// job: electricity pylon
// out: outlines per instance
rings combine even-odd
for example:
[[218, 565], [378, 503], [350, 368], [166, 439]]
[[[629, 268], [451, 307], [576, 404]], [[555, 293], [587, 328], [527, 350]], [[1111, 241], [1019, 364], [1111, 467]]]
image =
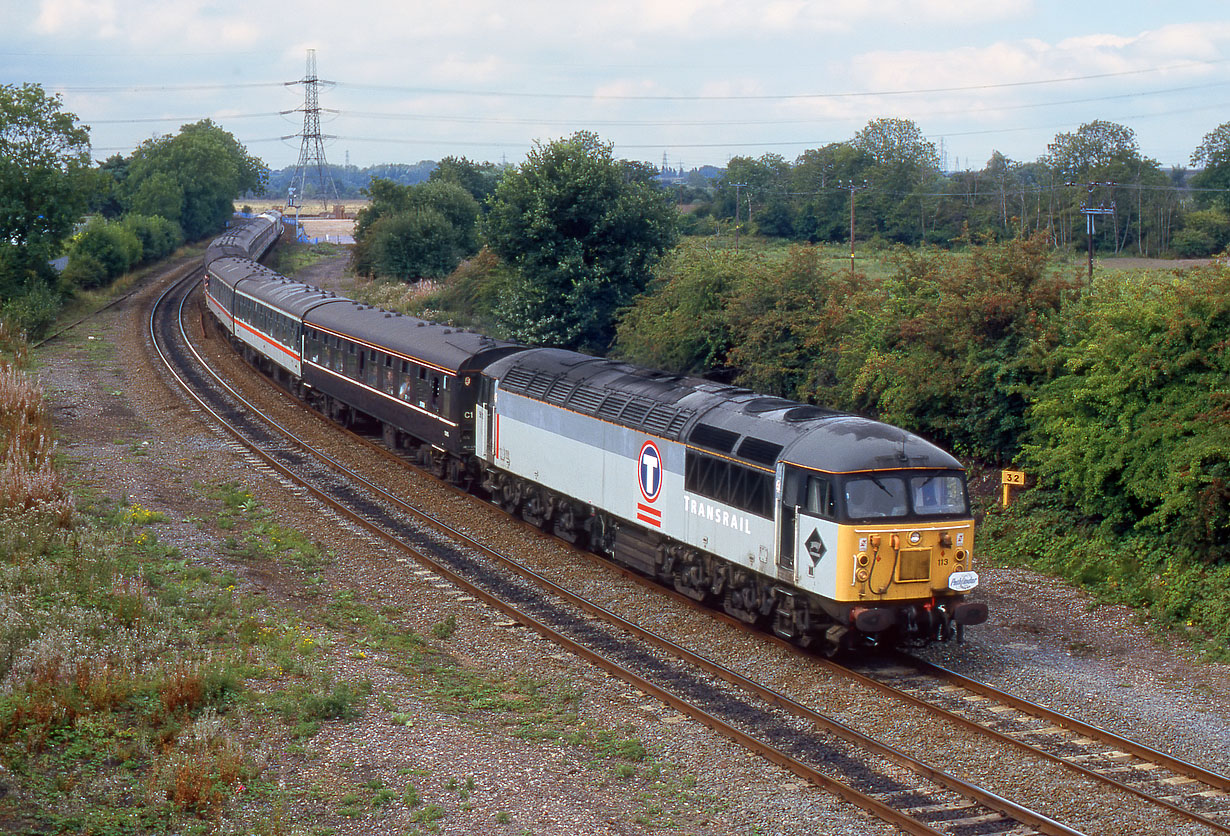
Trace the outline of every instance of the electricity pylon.
[[[320, 120], [319, 85], [334, 85], [332, 81], [322, 81], [317, 77], [315, 49], [307, 49], [307, 65], [305, 77], [299, 81], [287, 82], [287, 86], [303, 83], [305, 91], [305, 100], [302, 109], [304, 116], [304, 125], [301, 135], [301, 151], [288, 196], [288, 205], [299, 206], [304, 194], [304, 187], [309, 170], [315, 169], [318, 195], [323, 207], [328, 210], [330, 196], [336, 202], [338, 198], [338, 193], [325, 157], [324, 139], [329, 137], [321, 133]], [[297, 112], [293, 110], [284, 113]]]

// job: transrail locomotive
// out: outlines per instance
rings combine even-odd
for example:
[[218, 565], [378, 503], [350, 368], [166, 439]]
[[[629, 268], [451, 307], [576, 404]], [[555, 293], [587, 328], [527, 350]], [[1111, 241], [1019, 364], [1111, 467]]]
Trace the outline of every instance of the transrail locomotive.
[[831, 653], [879, 645], [960, 639], [964, 627], [985, 622], [988, 607], [965, 596], [979, 581], [972, 567], [974, 529], [962, 465], [938, 446], [890, 425], [695, 377], [681, 376], [556, 348], [533, 348], [383, 310], [286, 278], [257, 263], [280, 233], [281, 217], [272, 211], [239, 225], [210, 245], [205, 264], [205, 305], [249, 359], [337, 422], [378, 426], [386, 444], [447, 481], [485, 496], [509, 513], [667, 584], [691, 598], [715, 603], [743, 622], [765, 624], [781, 637]]

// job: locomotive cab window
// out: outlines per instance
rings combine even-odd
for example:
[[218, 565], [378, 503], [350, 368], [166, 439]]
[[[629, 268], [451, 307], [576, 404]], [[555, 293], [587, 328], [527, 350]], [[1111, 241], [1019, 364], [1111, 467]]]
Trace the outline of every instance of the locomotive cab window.
[[808, 478], [805, 510], [809, 513], [828, 519], [835, 519], [837, 515], [836, 496], [831, 479], [813, 475]]
[[916, 513], [924, 515], [937, 514], [965, 514], [967, 510], [967, 503], [965, 487], [960, 477], [950, 474], [937, 474], [926, 476], [915, 476], [910, 479], [912, 504]]
[[965, 515], [969, 512], [964, 478], [958, 473], [949, 472], [916, 475], [892, 474], [879, 474], [847, 478], [837, 492], [844, 504], [845, 517], [858, 520], [869, 520], [912, 516], [925, 517]]
[[855, 519], [893, 517], [901, 517], [907, 514], [907, 494], [904, 480], [900, 477], [880, 476], [848, 479], [845, 485], [844, 496], [847, 514]]

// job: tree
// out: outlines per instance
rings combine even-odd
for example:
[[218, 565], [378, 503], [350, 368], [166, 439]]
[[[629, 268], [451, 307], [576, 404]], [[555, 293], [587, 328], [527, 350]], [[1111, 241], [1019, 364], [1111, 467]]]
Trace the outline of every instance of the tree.
[[126, 176], [120, 188], [126, 208], [139, 214], [159, 215], [179, 223], [188, 239], [196, 239], [222, 228], [233, 213], [233, 200], [246, 192], [261, 189], [267, 180], [268, 170], [262, 161], [249, 155], [233, 136], [207, 119], [182, 127], [177, 135], [147, 140], [135, 151], [126, 169]]
[[1202, 170], [1192, 178], [1192, 185], [1198, 189], [1210, 189], [1223, 190], [1219, 192], [1196, 192], [1195, 199], [1201, 207], [1217, 206], [1230, 213], [1230, 122], [1226, 122], [1205, 136], [1201, 144], [1192, 154], [1191, 163], [1195, 166], [1203, 166]]
[[402, 280], [415, 281], [424, 278], [438, 278], [451, 272], [461, 260], [455, 244], [456, 230], [440, 211], [426, 207], [383, 217], [371, 227], [366, 240], [373, 274]]
[[1075, 133], [1060, 133], [1048, 146], [1048, 154], [1044, 157], [1058, 183], [1080, 184], [1105, 183], [1095, 197], [1088, 197], [1084, 190], [1072, 189], [1065, 204], [1061, 205], [1058, 223], [1063, 229], [1061, 242], [1080, 240], [1085, 221], [1078, 208], [1083, 198], [1096, 203], [1113, 203], [1115, 211], [1099, 231], [1099, 242], [1112, 233], [1113, 251], [1117, 253], [1132, 242], [1145, 255], [1155, 241], [1157, 250], [1165, 244], [1165, 228], [1159, 229], [1158, 219], [1168, 217], [1174, 198], [1168, 179], [1162, 172], [1157, 161], [1141, 155], [1134, 131], [1129, 127], [1106, 121], [1097, 120], [1082, 125]]
[[872, 185], [865, 194], [869, 205], [868, 215], [874, 219], [879, 233], [891, 239], [905, 243], [915, 243], [926, 238], [932, 207], [924, 196], [924, 188], [940, 178], [940, 159], [935, 145], [924, 137], [917, 125], [909, 119], [882, 118], [871, 121], [855, 135], [851, 144], [873, 161], [865, 175]]
[[677, 216], [667, 194], [632, 173], [628, 167], [613, 158], [611, 145], [590, 132], [578, 132], [569, 138], [535, 146], [519, 170], [504, 176], [491, 200], [483, 229], [490, 247], [519, 272], [509, 301], [503, 308], [503, 320], [513, 338], [604, 352], [614, 336], [614, 314], [647, 286], [654, 265], [677, 239]]
[[[862, 185], [867, 179], [872, 160], [866, 153], [847, 142], [827, 144], [821, 148], [808, 150], [798, 157], [791, 173], [791, 191], [805, 196], [795, 224], [795, 231], [798, 236], [813, 242], [846, 240], [849, 234], [849, 188], [851, 184]], [[867, 224], [865, 213], [859, 220], [860, 229]]]
[[1132, 129], [1122, 125], [1102, 120], [1082, 124], [1075, 133], [1059, 133], [1048, 146], [1048, 161], [1061, 177], [1069, 181], [1079, 182], [1099, 179], [1118, 164], [1139, 158], [1139, 147]]
[[381, 276], [410, 281], [446, 275], [456, 268], [462, 259], [478, 252], [477, 221], [480, 211], [479, 205], [465, 188], [453, 182], [438, 180], [416, 185], [402, 185], [381, 179], [374, 179], [365, 191], [372, 201], [358, 214], [355, 233], [356, 245], [352, 255], [352, 265], [360, 275]]
[[761, 208], [773, 200], [781, 201], [786, 192], [790, 166], [779, 154], [766, 154], [757, 159], [746, 157], [734, 157], [728, 163], [724, 175], [718, 180], [715, 198], [715, 214], [720, 217], [731, 218], [747, 223], [757, 216]]
[[52, 279], [48, 261], [56, 256], [84, 210], [87, 197], [84, 178], [89, 165], [89, 130], [79, 125], [75, 115], [64, 111], [59, 96], [48, 96], [38, 84], [25, 84], [21, 86], [0, 85], [0, 298], [8, 298], [22, 289]]
[[500, 176], [500, 170], [491, 162], [475, 163], [464, 157], [449, 156], [440, 160], [436, 167], [430, 174], [430, 181], [452, 183], [460, 186], [470, 193], [473, 198], [481, 204], [489, 198], [494, 192]]

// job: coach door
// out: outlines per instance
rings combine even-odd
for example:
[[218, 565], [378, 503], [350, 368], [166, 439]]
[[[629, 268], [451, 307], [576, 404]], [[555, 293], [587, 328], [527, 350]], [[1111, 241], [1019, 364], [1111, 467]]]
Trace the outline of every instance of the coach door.
[[478, 458], [490, 461], [495, 458], [494, 439], [494, 428], [495, 420], [493, 410], [489, 410], [489, 406], [493, 406], [494, 380], [485, 376], [480, 376], [478, 397], [475, 408], [475, 453]]

